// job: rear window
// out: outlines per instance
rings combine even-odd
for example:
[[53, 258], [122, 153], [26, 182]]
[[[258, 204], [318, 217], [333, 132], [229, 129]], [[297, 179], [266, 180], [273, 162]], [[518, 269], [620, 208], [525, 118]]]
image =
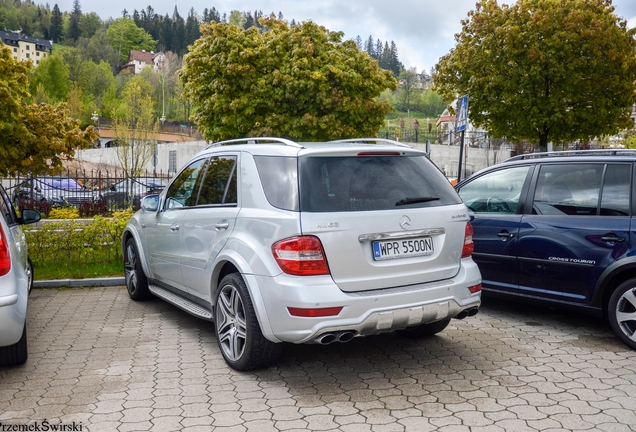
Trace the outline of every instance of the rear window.
[[343, 157], [308, 157], [299, 159], [301, 212], [342, 212], [384, 210], [404, 208], [441, 206], [461, 203], [460, 199], [448, 181], [434, 165], [424, 156], [365, 156]]

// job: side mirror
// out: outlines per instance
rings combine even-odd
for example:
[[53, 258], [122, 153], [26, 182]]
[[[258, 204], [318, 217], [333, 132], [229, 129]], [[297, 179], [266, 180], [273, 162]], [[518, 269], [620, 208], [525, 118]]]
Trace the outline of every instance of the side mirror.
[[159, 195], [149, 195], [145, 197], [144, 197], [141, 203], [141, 207], [142, 211], [147, 212], [155, 212], [158, 210], [159, 202]]
[[23, 224], [30, 224], [35, 223], [41, 220], [41, 216], [40, 212], [35, 210], [29, 209], [23, 209], [21, 212], [20, 223]]

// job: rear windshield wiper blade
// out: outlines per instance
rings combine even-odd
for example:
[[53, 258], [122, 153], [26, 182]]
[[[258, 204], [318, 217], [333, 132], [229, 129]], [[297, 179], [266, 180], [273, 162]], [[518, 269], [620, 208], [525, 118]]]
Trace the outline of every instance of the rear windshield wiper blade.
[[409, 198], [407, 197], [396, 202], [395, 206], [400, 206], [418, 203], [422, 203], [426, 202], [435, 201], [441, 199], [438, 197], [421, 197]]

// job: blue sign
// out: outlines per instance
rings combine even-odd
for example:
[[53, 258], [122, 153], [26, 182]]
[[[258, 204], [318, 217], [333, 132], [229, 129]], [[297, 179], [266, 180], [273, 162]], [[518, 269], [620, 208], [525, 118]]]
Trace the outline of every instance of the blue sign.
[[468, 101], [469, 95], [465, 95], [458, 99], [458, 105], [456, 127], [456, 132], [465, 131], [468, 121]]

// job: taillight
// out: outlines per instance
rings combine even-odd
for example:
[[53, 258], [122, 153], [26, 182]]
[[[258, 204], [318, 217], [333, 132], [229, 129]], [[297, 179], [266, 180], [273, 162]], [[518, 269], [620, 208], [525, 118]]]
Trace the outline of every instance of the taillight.
[[6, 237], [3, 230], [0, 225], [0, 276], [6, 275], [10, 271], [11, 267], [11, 261], [9, 245], [8, 245]]
[[317, 317], [336, 316], [342, 311], [343, 307], [317, 308], [303, 308], [287, 307], [287, 308], [291, 316], [308, 317]]
[[462, 252], [462, 258], [466, 258], [471, 256], [474, 250], [473, 233], [473, 228], [469, 221], [466, 224], [465, 233], [464, 244]]
[[299, 236], [282, 240], [276, 243], [272, 247], [272, 253], [277, 263], [284, 272], [291, 275], [325, 275], [329, 274], [329, 270], [323, 248], [319, 239], [313, 236]]
[[482, 283], [475, 285], [468, 288], [471, 294], [474, 294], [480, 292], [482, 289]]

